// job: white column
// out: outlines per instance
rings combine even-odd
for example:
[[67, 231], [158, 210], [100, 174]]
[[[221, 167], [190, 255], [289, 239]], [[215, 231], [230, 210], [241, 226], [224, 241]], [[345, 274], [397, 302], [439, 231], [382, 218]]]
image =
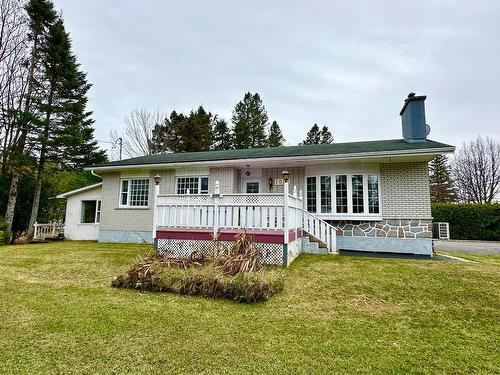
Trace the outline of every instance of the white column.
[[288, 181], [284, 181], [284, 213], [283, 211], [284, 218], [284, 244], [288, 244], [289, 242], [289, 231], [288, 218], [289, 198], [289, 185]]
[[220, 188], [220, 184], [218, 180], [216, 180], [214, 186], [214, 192], [212, 196], [213, 198], [214, 208], [213, 229], [213, 235], [214, 239], [217, 238], [218, 234], [219, 226], [219, 206]]
[[157, 208], [158, 202], [158, 196], [160, 192], [160, 188], [159, 184], [155, 184], [154, 188], [153, 209], [153, 229], [152, 233], [153, 239], [153, 243], [156, 238], [158, 219], [157, 220], [158, 212], [158, 206]]

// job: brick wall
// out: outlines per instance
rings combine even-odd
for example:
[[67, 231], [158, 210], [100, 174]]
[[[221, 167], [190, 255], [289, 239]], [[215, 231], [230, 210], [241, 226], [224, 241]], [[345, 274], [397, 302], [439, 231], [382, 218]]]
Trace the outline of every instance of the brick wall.
[[381, 183], [382, 214], [384, 219], [431, 219], [430, 189], [427, 162], [413, 162], [411, 163], [385, 163], [380, 165]]
[[234, 186], [235, 178], [236, 168], [228, 167], [221, 168], [209, 168], [209, 193], [213, 193], [215, 181], [219, 181], [220, 187], [220, 194], [227, 194], [234, 193], [238, 189]]
[[[103, 174], [101, 217], [100, 231], [111, 230], [122, 230], [145, 231], [151, 230], [153, 218], [152, 202], [154, 190], [154, 183], [152, 178], [150, 178], [149, 195], [149, 208], [119, 208], [120, 172], [116, 173], [107, 173]], [[148, 176], [151, 173], [147, 172]]]

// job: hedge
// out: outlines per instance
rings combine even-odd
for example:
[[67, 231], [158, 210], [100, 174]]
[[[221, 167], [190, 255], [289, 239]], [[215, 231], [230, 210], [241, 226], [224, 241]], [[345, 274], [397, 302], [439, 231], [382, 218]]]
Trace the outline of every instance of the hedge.
[[493, 240], [500, 241], [500, 204], [464, 204], [442, 203], [432, 203], [432, 214], [434, 222], [449, 222], [450, 234], [451, 239], [470, 240]]

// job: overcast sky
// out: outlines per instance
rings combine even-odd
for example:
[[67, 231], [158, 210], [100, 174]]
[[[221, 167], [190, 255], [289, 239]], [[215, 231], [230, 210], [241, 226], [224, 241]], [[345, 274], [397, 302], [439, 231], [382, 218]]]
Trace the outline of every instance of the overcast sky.
[[401, 138], [399, 111], [409, 91], [427, 95], [426, 111], [432, 139], [456, 145], [482, 134], [500, 140], [500, 1], [494, 1], [264, 1], [151, 1], [55, 0], [56, 7], [63, 12], [66, 26], [72, 37], [74, 50], [93, 87], [90, 93], [90, 107], [94, 112], [97, 139], [108, 142], [110, 129], [123, 130], [123, 116], [135, 108], [186, 111], [201, 105], [229, 120], [233, 107], [246, 91], [258, 92], [262, 97], [271, 121], [276, 120], [282, 128], [288, 144], [298, 144], [313, 123], [325, 124], [333, 131], [336, 142]]

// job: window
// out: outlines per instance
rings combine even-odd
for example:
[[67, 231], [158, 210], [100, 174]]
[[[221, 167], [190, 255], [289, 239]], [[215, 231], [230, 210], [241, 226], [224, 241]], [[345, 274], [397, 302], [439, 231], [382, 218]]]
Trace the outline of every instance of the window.
[[81, 208], [81, 218], [80, 223], [100, 223], [101, 200], [83, 200]]
[[148, 207], [149, 183], [149, 179], [145, 178], [146, 179], [123, 179], [121, 183], [120, 202], [120, 206], [141, 207]]
[[352, 175], [352, 209], [353, 213], [364, 213], [363, 187], [363, 175]]
[[321, 176], [320, 180], [321, 188], [321, 213], [331, 213], [332, 209], [332, 204], [331, 177], [329, 176]]
[[307, 177], [307, 211], [314, 213], [317, 211], [317, 196], [316, 198], [317, 190], [317, 184], [316, 186], [317, 181], [316, 177]]
[[348, 200], [347, 179], [347, 175], [336, 175], [336, 213], [348, 213]]
[[208, 177], [178, 177], [177, 180], [177, 189], [176, 187], [177, 194], [187, 194], [189, 189], [189, 194], [208, 194]]
[[254, 194], [259, 193], [260, 187], [260, 183], [257, 181], [250, 181], [252, 182], [247, 182], [245, 183], [246, 187], [246, 193], [249, 194]]
[[380, 177], [377, 175], [358, 173], [360, 174], [341, 174], [321, 176], [306, 176], [306, 206], [308, 212], [330, 215], [336, 215], [343, 216], [348, 220], [357, 220], [356, 217], [374, 216], [381, 214], [380, 201]]
[[379, 212], [379, 201], [378, 180], [378, 176], [373, 175], [369, 175], [368, 178], [368, 203], [369, 213], [374, 214], [372, 213], [378, 214]]

